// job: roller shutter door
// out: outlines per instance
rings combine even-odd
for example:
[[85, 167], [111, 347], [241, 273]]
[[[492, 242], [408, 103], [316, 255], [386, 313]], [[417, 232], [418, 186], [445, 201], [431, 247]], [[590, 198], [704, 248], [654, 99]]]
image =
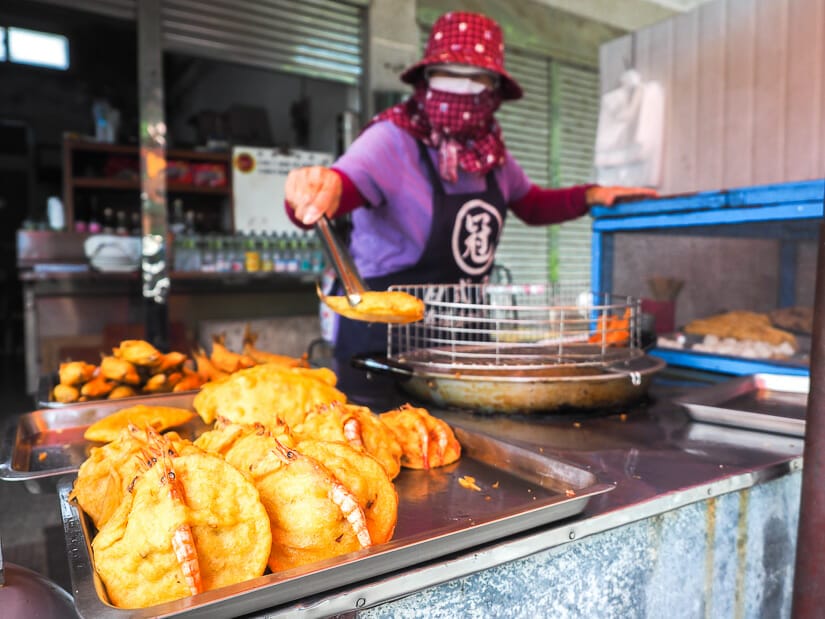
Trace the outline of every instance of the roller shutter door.
[[136, 0], [44, 0], [49, 4], [56, 5], [72, 9], [118, 18], [132, 20], [136, 19]]
[[[550, 184], [550, 161], [549, 157], [551, 138], [550, 109], [550, 66], [547, 58], [517, 50], [508, 50], [506, 60], [507, 70], [522, 87], [525, 94], [520, 100], [503, 104], [496, 115], [501, 126], [507, 148], [536, 185], [546, 186]], [[550, 277], [550, 256], [549, 231], [547, 227], [528, 226], [511, 213], [508, 217], [496, 257], [496, 264], [512, 277], [514, 282], [547, 282]]]
[[215, 59], [335, 81], [357, 86], [361, 81], [363, 53], [363, 1], [349, 2], [334, 0], [261, 0], [239, 3], [234, 0], [162, 0], [162, 30], [165, 49]]
[[[558, 186], [567, 186], [591, 182], [593, 177], [593, 155], [598, 117], [599, 93], [598, 73], [595, 69], [578, 67], [554, 62], [552, 68], [554, 99], [553, 185]], [[561, 284], [590, 289], [590, 278], [592, 217], [586, 216], [558, 226], [553, 235], [553, 253], [558, 265], [556, 278]]]

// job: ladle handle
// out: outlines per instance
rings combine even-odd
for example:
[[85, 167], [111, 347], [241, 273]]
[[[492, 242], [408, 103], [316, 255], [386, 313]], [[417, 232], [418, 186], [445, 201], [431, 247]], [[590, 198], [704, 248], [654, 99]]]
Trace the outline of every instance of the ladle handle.
[[361, 278], [347, 249], [332, 228], [329, 220], [324, 214], [314, 225], [321, 240], [327, 255], [341, 282], [350, 305], [355, 306], [360, 303], [363, 293], [369, 290]]

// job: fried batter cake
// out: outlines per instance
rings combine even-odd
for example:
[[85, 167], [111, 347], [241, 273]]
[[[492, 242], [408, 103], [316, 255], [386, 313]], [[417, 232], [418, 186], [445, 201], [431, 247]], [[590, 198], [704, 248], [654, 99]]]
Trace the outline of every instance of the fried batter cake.
[[324, 296], [319, 294], [323, 302], [335, 312], [350, 319], [370, 322], [393, 323], [398, 324], [416, 322], [423, 319], [425, 306], [423, 301], [407, 293], [399, 291], [367, 291], [362, 294], [361, 301], [355, 306], [351, 306], [346, 296]]
[[684, 328], [685, 333], [700, 335], [713, 335], [723, 338], [729, 337], [740, 340], [751, 340], [765, 342], [777, 346], [787, 342], [794, 350], [798, 350], [798, 344], [795, 336], [788, 332], [771, 326], [771, 321], [769, 315], [746, 311], [733, 311], [691, 321]]
[[402, 449], [394, 434], [369, 408], [340, 402], [320, 406], [310, 412], [300, 424], [291, 428], [298, 441], [311, 439], [344, 442], [355, 448], [366, 452], [378, 460], [392, 480], [400, 473]]
[[191, 420], [195, 415], [192, 411], [175, 407], [142, 405], [142, 404], [119, 410], [101, 419], [90, 426], [84, 433], [84, 438], [91, 441], [106, 442], [115, 440], [130, 423], [139, 427], [150, 426], [159, 432], [184, 424]]
[[[199, 446], [223, 455], [226, 461], [252, 480], [260, 494], [270, 520], [272, 535], [272, 546], [268, 565], [273, 571], [286, 569], [351, 552], [373, 544], [364, 512], [357, 499], [343, 483], [320, 462], [287, 446], [261, 426], [226, 423], [218, 423], [215, 430], [204, 434], [196, 441]], [[383, 517], [375, 512], [377, 522]]]
[[303, 420], [306, 412], [319, 405], [339, 401], [346, 402], [346, 395], [335, 388], [337, 379], [334, 373], [327, 369], [288, 368], [275, 364], [264, 364], [239, 371], [227, 377], [205, 384], [193, 401], [194, 408], [206, 423], [212, 423], [219, 415], [238, 423], [259, 423], [273, 427], [280, 418], [291, 427]]
[[407, 404], [400, 408], [380, 414], [380, 420], [393, 431], [403, 450], [401, 461], [402, 466], [415, 469], [428, 469], [447, 465], [459, 460], [461, 453], [461, 447], [450, 426], [442, 420], [432, 416], [426, 409], [413, 407]]
[[113, 516], [100, 530], [92, 543], [95, 568], [106, 588], [110, 601], [116, 606], [128, 608], [146, 607], [247, 580], [264, 574], [271, 545], [269, 521], [255, 486], [239, 472], [219, 457], [210, 454], [193, 452], [179, 457], [162, 456], [137, 481]]
[[[147, 445], [146, 431], [133, 426], [122, 430], [114, 440], [103, 446], [92, 448], [89, 456], [79, 468], [73, 491], [73, 495], [85, 513], [91, 517], [96, 527], [101, 528], [116, 510], [127, 493], [129, 485], [143, 472], [144, 467], [140, 455]], [[179, 453], [195, 448], [188, 442], [174, 432], [169, 432], [164, 436]]]
[[397, 520], [398, 498], [396, 490], [383, 466], [373, 457], [344, 443], [312, 440], [300, 442], [297, 448], [299, 452], [320, 462], [335, 475], [342, 484], [353, 494], [364, 513], [368, 530], [373, 544], [379, 544], [389, 541], [392, 537]]

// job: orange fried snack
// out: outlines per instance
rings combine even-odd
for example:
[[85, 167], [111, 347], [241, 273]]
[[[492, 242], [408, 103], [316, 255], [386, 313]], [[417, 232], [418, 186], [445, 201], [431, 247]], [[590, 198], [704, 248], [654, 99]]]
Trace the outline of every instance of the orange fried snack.
[[117, 606], [127, 608], [146, 607], [254, 578], [264, 573], [271, 545], [270, 524], [257, 490], [242, 474], [217, 456], [194, 452], [176, 457], [169, 457], [166, 450], [160, 450], [153, 465], [139, 478], [109, 521], [102, 527], [92, 543], [95, 569], [105, 586], [110, 601]]
[[[145, 430], [134, 427], [123, 429], [115, 439], [103, 446], [92, 448], [88, 457], [80, 467], [72, 493], [85, 513], [90, 516], [98, 529], [110, 518], [128, 492], [128, 487], [143, 471], [141, 452], [148, 445]], [[190, 444], [175, 433], [170, 431], [164, 438], [170, 442], [178, 452], [185, 451]]]
[[[252, 480], [260, 494], [270, 520], [272, 535], [272, 545], [268, 564], [273, 571], [286, 569], [351, 552], [372, 544], [366, 517], [357, 499], [333, 473], [317, 460], [288, 447], [267, 431], [237, 424], [215, 425], [217, 429], [198, 438], [198, 445], [207, 449], [215, 449], [225, 460]], [[226, 432], [225, 438], [216, 435], [220, 432]]]
[[220, 370], [227, 373], [233, 373], [241, 369], [252, 367], [256, 365], [256, 361], [250, 357], [243, 354], [239, 354], [229, 350], [224, 344], [224, 337], [220, 335], [213, 336], [212, 350], [210, 356], [210, 360], [213, 365]]
[[148, 425], [159, 432], [181, 425], [191, 420], [195, 414], [188, 410], [174, 407], [145, 405], [141, 404], [117, 411], [99, 420], [90, 426], [84, 433], [84, 438], [91, 441], [106, 442], [113, 441], [131, 424], [142, 428]]
[[384, 468], [375, 458], [344, 443], [308, 440], [297, 445], [299, 452], [320, 462], [351, 492], [364, 512], [367, 527], [373, 544], [385, 543], [392, 538], [397, 520], [398, 498], [394, 485]]
[[355, 306], [351, 306], [346, 296], [325, 296], [319, 293], [322, 301], [335, 312], [350, 319], [370, 322], [393, 323], [398, 324], [416, 322], [424, 318], [424, 305], [423, 301], [407, 293], [399, 291], [367, 291], [362, 294], [361, 301]]
[[75, 361], [60, 363], [58, 374], [60, 384], [71, 386], [76, 386], [91, 380], [97, 367], [84, 361]]
[[598, 319], [598, 326], [595, 332], [590, 335], [588, 343], [599, 344], [615, 345], [619, 346], [627, 344], [630, 339], [630, 332], [629, 328], [630, 316], [630, 309], [626, 308], [624, 313], [621, 318], [604, 314]]
[[461, 453], [461, 447], [450, 426], [442, 420], [432, 416], [426, 409], [413, 407], [407, 404], [398, 409], [380, 414], [380, 420], [391, 429], [402, 447], [403, 453], [401, 460], [402, 466], [415, 469], [429, 469], [447, 465], [459, 460]]
[[77, 402], [80, 397], [80, 391], [77, 387], [59, 383], [53, 388], [52, 395], [54, 401], [61, 403], [70, 403]]
[[335, 401], [329, 404], [320, 406], [308, 413], [302, 422], [291, 427], [298, 441], [313, 439], [319, 440], [344, 442], [357, 449], [372, 455], [384, 468], [392, 480], [400, 473], [402, 449], [394, 434], [369, 408]]
[[320, 404], [346, 400], [346, 396], [334, 387], [336, 380], [335, 374], [327, 369], [286, 368], [272, 364], [264, 364], [236, 372], [224, 378], [205, 384], [193, 400], [193, 407], [206, 423], [212, 423], [219, 415], [238, 423], [260, 423], [268, 427], [276, 425], [279, 418], [291, 427], [303, 419], [307, 411]]
[[142, 381], [135, 365], [131, 362], [112, 356], [104, 356], [101, 361], [100, 368], [100, 374], [109, 380], [132, 385], [138, 385]]
[[151, 366], [157, 363], [162, 357], [162, 353], [155, 348], [152, 344], [143, 340], [123, 340], [118, 347], [112, 349], [114, 356], [139, 366]]

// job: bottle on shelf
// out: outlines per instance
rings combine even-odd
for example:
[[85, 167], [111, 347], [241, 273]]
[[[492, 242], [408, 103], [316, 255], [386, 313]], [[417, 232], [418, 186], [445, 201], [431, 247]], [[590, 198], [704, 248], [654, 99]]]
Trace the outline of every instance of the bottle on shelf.
[[215, 240], [212, 234], [202, 235], [201, 240], [202, 245], [200, 271], [204, 272], [216, 272], [216, 251]]
[[141, 214], [139, 210], [134, 210], [131, 214], [131, 228], [130, 233], [134, 236], [142, 236]]
[[90, 204], [88, 226], [88, 232], [92, 234], [99, 234], [102, 230], [102, 223], [98, 204], [96, 195], [90, 198]]
[[115, 230], [115, 223], [114, 210], [110, 207], [106, 207], [103, 209], [102, 232], [104, 234], [114, 234]]
[[264, 272], [272, 272], [274, 269], [274, 262], [273, 247], [270, 234], [262, 232], [260, 236], [261, 269]]
[[123, 209], [116, 211], [115, 222], [116, 220], [115, 234], [122, 236], [127, 236], [129, 233], [129, 229], [127, 223], [127, 214]]
[[276, 252], [274, 258], [274, 270], [277, 272], [285, 272], [288, 270], [289, 252], [289, 242], [287, 233], [281, 232], [276, 234], [275, 244], [276, 246]]
[[288, 241], [288, 247], [287, 272], [298, 272], [300, 264], [298, 233], [293, 231], [289, 236]]
[[244, 253], [243, 234], [239, 233], [232, 237], [231, 250], [231, 271], [235, 273], [242, 273], [245, 269], [245, 258]]
[[231, 269], [231, 264], [228, 252], [227, 251], [227, 242], [226, 237], [220, 235], [215, 238], [215, 271], [222, 273], [229, 272]]
[[246, 272], [257, 272], [261, 270], [261, 257], [257, 242], [256, 234], [250, 230], [246, 238], [245, 245], [245, 268]]
[[169, 228], [172, 233], [176, 235], [180, 235], [186, 231], [186, 223], [183, 208], [183, 204], [182, 199], [178, 198], [173, 200]]

